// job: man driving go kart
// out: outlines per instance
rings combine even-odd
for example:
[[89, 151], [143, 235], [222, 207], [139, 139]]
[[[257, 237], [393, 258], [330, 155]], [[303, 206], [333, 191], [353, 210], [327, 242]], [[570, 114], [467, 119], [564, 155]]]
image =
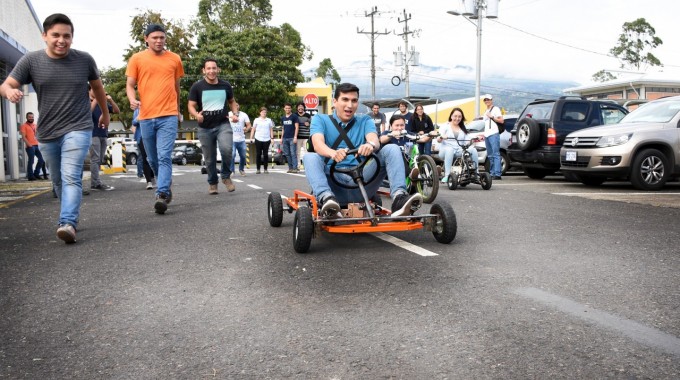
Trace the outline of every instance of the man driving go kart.
[[[381, 148], [373, 120], [367, 115], [355, 115], [359, 104], [359, 89], [355, 84], [343, 83], [337, 86], [334, 93], [333, 105], [335, 110], [332, 115], [317, 114], [312, 120], [310, 134], [314, 152], [305, 154], [303, 158], [306, 176], [313, 193], [322, 205], [321, 214], [327, 216], [336, 216], [341, 210], [340, 204], [363, 202], [364, 199], [359, 189], [347, 189], [339, 186], [330, 179], [330, 168], [334, 160], [337, 167], [354, 167], [360, 164], [354, 155], [347, 157], [347, 149], [358, 149], [358, 156], [367, 157], [375, 153], [381, 164], [378, 169], [375, 159], [363, 168], [364, 178], [372, 178], [376, 170], [379, 170], [378, 176], [364, 186], [370, 199], [374, 196], [387, 175], [390, 179], [390, 195], [392, 199], [392, 216], [410, 215], [422, 205], [422, 196], [418, 193], [409, 196], [406, 188], [404, 164], [401, 151], [397, 145], [389, 144]], [[335, 179], [340, 182], [353, 183], [349, 175], [335, 173]]]

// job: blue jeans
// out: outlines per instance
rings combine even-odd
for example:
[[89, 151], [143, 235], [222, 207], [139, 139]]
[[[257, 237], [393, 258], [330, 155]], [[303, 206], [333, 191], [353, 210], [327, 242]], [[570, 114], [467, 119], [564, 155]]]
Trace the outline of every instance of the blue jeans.
[[82, 178], [84, 162], [91, 143], [92, 134], [91, 130], [69, 132], [58, 138], [45, 143], [40, 143], [40, 147], [45, 156], [50, 168], [52, 181], [55, 192], [60, 199], [60, 209], [59, 224], [70, 224], [75, 228], [77, 227], [82, 196]]
[[138, 156], [136, 165], [137, 167], [137, 177], [139, 178], [143, 178], [144, 176], [143, 171], [143, 167], [144, 159], [142, 158], [140, 146], [141, 136], [140, 137], [140, 138], [136, 140], [138, 147], [138, 152], [140, 153]]
[[[389, 144], [384, 146], [378, 151], [377, 155], [381, 162], [381, 168], [376, 167], [375, 161], [368, 163], [364, 168], [364, 178], [369, 179], [378, 170], [380, 171], [375, 180], [365, 186], [369, 198], [375, 194], [387, 175], [390, 179], [390, 193], [393, 198], [400, 193], [407, 194], [404, 172], [405, 172], [402, 152], [396, 144]], [[306, 177], [318, 201], [328, 196], [334, 195], [340, 204], [364, 201], [359, 189], [346, 189], [339, 186], [330, 179], [330, 165], [326, 165], [325, 158], [317, 153], [306, 153], [303, 158], [305, 169]], [[336, 178], [345, 183], [354, 184], [349, 175], [336, 174]]]
[[282, 141], [282, 146], [283, 152], [287, 159], [288, 163], [289, 169], [298, 169], [297, 148], [297, 144], [295, 143], [293, 138], [283, 138]]
[[492, 135], [485, 138], [485, 143], [487, 151], [487, 159], [490, 160], [490, 175], [495, 176], [501, 176], [501, 170], [500, 145], [500, 134], [496, 134], [498, 133]]
[[208, 176], [208, 183], [213, 185], [218, 183], [218, 178], [216, 164], [216, 159], [217, 149], [219, 149], [222, 158], [221, 169], [221, 179], [230, 178], [231, 174], [233, 145], [233, 131], [229, 123], [225, 122], [217, 127], [211, 128], [199, 128], [198, 135], [203, 153]]
[[157, 180], [157, 184], [156, 195], [165, 194], [170, 194], [170, 188], [172, 184], [172, 154], [177, 133], [178, 121], [178, 116], [165, 116], [151, 119], [140, 120], [140, 125], [142, 132], [142, 136], [147, 154], [147, 159], [154, 173]]
[[[45, 162], [38, 146], [25, 147], [28, 157], [26, 173], [29, 179], [38, 177], [40, 174], [41, 168], [44, 175], [47, 175], [46, 169]], [[33, 165], [35, 157], [37, 157], [38, 161], [34, 170]]]
[[[458, 147], [454, 147], [450, 145], [444, 144], [439, 145], [439, 151], [440, 157], [443, 156], [445, 173], [443, 179], [447, 179], [450, 173], [453, 162], [457, 157], [462, 157], [462, 148]], [[467, 149], [470, 153], [475, 166], [473, 169], [477, 172], [479, 167], [478, 160], [478, 153], [475, 147], [472, 146]]]
[[246, 141], [241, 141], [239, 142], [233, 142], [233, 148], [232, 159], [230, 169], [233, 174], [235, 167], [234, 161], [235, 162], [236, 153], [238, 152], [239, 158], [239, 171], [244, 171], [246, 160]]
[[421, 155], [425, 154], [426, 155], [431, 155], [431, 150], [432, 142], [430, 139], [430, 141], [423, 143], [418, 143], [418, 148], [420, 156]]
[[99, 177], [100, 166], [103, 162], [107, 147], [107, 138], [103, 137], [93, 136], [90, 148], [90, 162], [91, 182], [91, 186], [96, 186], [101, 184], [100, 175]]

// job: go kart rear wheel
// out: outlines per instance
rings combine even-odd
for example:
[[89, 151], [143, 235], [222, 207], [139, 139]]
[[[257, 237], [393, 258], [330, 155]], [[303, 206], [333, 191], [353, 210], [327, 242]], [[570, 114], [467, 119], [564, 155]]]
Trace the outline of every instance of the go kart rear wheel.
[[297, 209], [295, 214], [293, 236], [293, 242], [294, 248], [297, 253], [306, 253], [309, 249], [313, 235], [314, 225], [311, 208], [303, 206]]
[[482, 172], [484, 173], [480, 173], [480, 183], [483, 189], [485, 190], [489, 190], [492, 186], [492, 180], [491, 175], [487, 172]]
[[454, 240], [457, 233], [457, 222], [455, 213], [451, 205], [447, 203], [439, 204], [441, 203], [436, 203], [431, 206], [430, 213], [438, 216], [432, 232], [437, 241], [444, 244], [448, 244]]
[[268, 218], [269, 222], [272, 227], [277, 227], [281, 226], [283, 217], [283, 202], [280, 193], [276, 192], [270, 192], [268, 199]]
[[452, 190], [456, 190], [456, 189], [458, 185], [458, 174], [453, 172], [451, 172], [447, 180], [447, 184], [449, 189]]
[[419, 193], [422, 195], [424, 203], [432, 203], [435, 199], [437, 195], [439, 186], [439, 177], [436, 163], [431, 156], [422, 155], [417, 158], [417, 166], [419, 170], [419, 179], [415, 182]]

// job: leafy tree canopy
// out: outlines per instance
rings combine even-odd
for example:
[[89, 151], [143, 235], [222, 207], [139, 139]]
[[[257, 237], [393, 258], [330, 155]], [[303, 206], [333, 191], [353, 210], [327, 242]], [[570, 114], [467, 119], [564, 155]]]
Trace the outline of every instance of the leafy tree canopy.
[[336, 70], [333, 65], [330, 58], [324, 58], [319, 64], [319, 66], [316, 71], [317, 76], [325, 79], [327, 83], [332, 83], [337, 84], [341, 82], [341, 78]]
[[597, 72], [592, 76], [593, 81], [598, 82], [604, 82], [618, 78], [610, 72], [605, 70], [601, 70]]
[[660, 60], [651, 53], [651, 50], [662, 44], [662, 40], [656, 36], [654, 28], [642, 17], [632, 22], [627, 22], [623, 24], [623, 31], [619, 37], [617, 45], [609, 51], [621, 61], [621, 68], [629, 68], [639, 70], [647, 65], [652, 66], [661, 66]]

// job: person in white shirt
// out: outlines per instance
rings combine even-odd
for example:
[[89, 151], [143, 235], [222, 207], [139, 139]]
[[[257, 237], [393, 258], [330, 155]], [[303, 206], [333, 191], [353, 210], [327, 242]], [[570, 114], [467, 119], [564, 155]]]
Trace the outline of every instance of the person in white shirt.
[[493, 98], [491, 94], [487, 94], [482, 98], [487, 108], [483, 116], [485, 127], [484, 133], [487, 152], [487, 157], [490, 161], [490, 174], [494, 180], [501, 180], [501, 173], [500, 142], [500, 135], [497, 123], [504, 123], [502, 113], [499, 107], [493, 105]]
[[234, 122], [231, 116], [233, 116], [233, 112], [229, 112], [229, 117], [230, 123], [233, 133], [233, 144], [232, 157], [230, 171], [234, 174], [235, 164], [234, 164], [237, 152], [239, 156], [239, 172], [241, 176], [245, 176], [246, 150], [246, 138], [245, 133], [250, 132], [251, 126], [250, 120], [247, 114], [240, 112], [240, 106], [237, 102], [236, 107], [238, 111], [238, 121]]
[[267, 107], [260, 107], [260, 116], [253, 120], [252, 127], [250, 134], [250, 139], [255, 139], [256, 153], [256, 167], [257, 169], [256, 174], [261, 174], [260, 167], [264, 165], [264, 173], [268, 174], [267, 166], [269, 159], [268, 154], [270, 142], [273, 138], [273, 130], [274, 124], [271, 119], [267, 117]]

